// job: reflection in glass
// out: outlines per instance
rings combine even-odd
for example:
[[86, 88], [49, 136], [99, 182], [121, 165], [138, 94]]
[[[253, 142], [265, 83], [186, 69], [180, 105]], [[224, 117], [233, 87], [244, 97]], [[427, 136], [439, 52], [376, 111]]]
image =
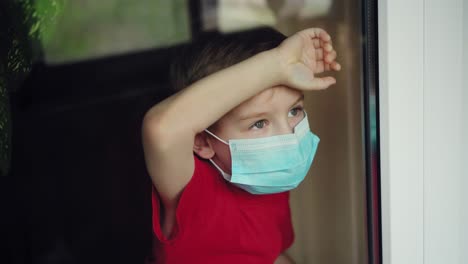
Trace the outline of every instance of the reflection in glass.
[[[91, 141], [98, 137], [102, 146], [95, 145], [95, 152], [102, 147], [103, 166], [121, 158], [121, 154], [139, 144], [137, 140], [126, 146], [124, 139], [136, 139], [135, 128], [128, 126], [128, 131], [119, 126], [127, 120], [134, 126], [144, 109], [167, 94], [166, 73], [168, 54], [174, 46], [197, 39], [202, 34], [215, 31], [226, 32], [240, 31], [264, 25], [272, 26], [288, 36], [307, 27], [322, 27], [332, 35], [342, 68], [341, 72], [336, 73], [337, 84], [326, 91], [307, 93], [305, 102], [311, 128], [321, 139], [315, 162], [305, 181], [291, 195], [291, 205], [296, 238], [288, 253], [299, 263], [369, 263], [366, 197], [366, 165], [368, 123], [373, 132], [370, 136], [373, 147], [378, 145], [376, 129], [376, 113], [371, 107], [379, 107], [373, 96], [366, 102], [363, 77], [362, 22], [361, 0], [256, 0], [142, 1], [107, 0], [93, 1], [70, 0], [65, 2], [57, 22], [42, 43], [47, 64], [40, 68], [45, 78], [35, 76], [37, 85], [47, 84], [44, 89], [30, 97], [36, 108], [42, 111], [39, 119], [27, 104], [25, 116], [33, 115], [33, 125], [26, 124], [23, 128], [41, 126], [44, 137], [60, 142], [68, 142], [66, 136], [78, 135]], [[134, 183], [135, 179], [122, 177], [107, 189], [96, 187], [96, 193], [88, 192], [86, 197], [74, 195], [83, 199], [78, 202], [67, 196], [75, 208], [73, 217], [88, 216], [85, 205], [98, 204], [93, 198], [97, 197], [103, 207], [109, 207], [109, 201], [103, 202], [101, 194], [106, 191], [120, 194], [131, 187], [142, 193], [144, 188]], [[80, 165], [63, 162], [51, 163], [52, 171], [45, 162], [36, 167], [54, 176], [54, 184], [66, 186], [87, 186], [86, 177], [61, 177], [66, 168], [82, 169], [87, 165], [97, 166], [94, 159], [85, 160], [93, 153], [82, 156]], [[130, 219], [121, 207], [113, 208], [104, 217], [117, 215], [111, 225], [136, 228], [134, 223], [151, 217]], [[57, 212], [56, 208], [66, 208], [61, 199], [49, 201], [47, 197], [60, 197], [67, 192], [58, 187], [42, 196], [36, 195], [38, 203], [45, 199], [50, 212]], [[90, 237], [95, 234], [86, 226], [85, 231], [50, 238], [73, 248], [70, 237], [84, 234]], [[38, 229], [37, 233], [53, 234], [72, 230], [57, 220], [56, 231]], [[106, 121], [92, 119], [101, 114], [113, 103], [118, 106], [106, 116]], [[128, 133], [123, 136], [104, 132], [113, 124], [118, 124], [119, 130]], [[117, 233], [119, 228], [109, 229], [107, 234], [137, 236], [136, 232]], [[133, 205], [150, 201], [144, 196], [127, 203]], [[127, 170], [144, 169], [141, 163], [129, 164]], [[48, 149], [58, 159], [67, 156], [57, 154], [52, 143]], [[83, 127], [99, 128], [88, 134]], [[59, 135], [48, 137], [45, 131], [51, 131]], [[34, 142], [39, 142], [35, 136], [26, 137]], [[107, 177], [99, 186], [107, 186]], [[132, 213], [135, 207], [127, 206]], [[363, 107], [368, 102], [371, 109]], [[134, 107], [128, 101], [137, 102]], [[108, 172], [103, 168], [97, 172]], [[101, 58], [110, 56], [113, 60]], [[365, 116], [369, 111], [373, 116]], [[112, 115], [119, 112], [118, 118]], [[379, 159], [373, 159], [376, 165]], [[123, 182], [126, 188], [119, 186]]]

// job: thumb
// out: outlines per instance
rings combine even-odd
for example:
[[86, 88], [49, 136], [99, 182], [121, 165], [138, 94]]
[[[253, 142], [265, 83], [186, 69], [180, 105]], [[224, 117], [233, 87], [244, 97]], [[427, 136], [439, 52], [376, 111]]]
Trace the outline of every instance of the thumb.
[[336, 83], [336, 82], [335, 78], [331, 77], [324, 77], [318, 78], [320, 77], [315, 77], [309, 82], [308, 86], [308, 90], [322, 90], [327, 88], [332, 85]]
[[293, 88], [304, 90], [322, 90], [327, 88], [331, 85], [335, 84], [336, 82], [335, 78], [331, 77], [316, 77], [308, 68], [301, 65], [294, 65], [291, 70], [291, 72], [289, 81], [289, 85]]

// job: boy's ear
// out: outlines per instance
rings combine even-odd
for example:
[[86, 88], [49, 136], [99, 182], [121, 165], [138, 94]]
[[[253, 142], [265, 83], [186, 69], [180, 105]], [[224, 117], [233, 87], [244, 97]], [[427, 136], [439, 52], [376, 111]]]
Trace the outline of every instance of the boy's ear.
[[194, 143], [193, 151], [200, 157], [204, 159], [209, 159], [213, 157], [215, 153], [214, 149], [213, 149], [210, 141], [209, 141], [207, 133], [203, 132], [199, 132], [201, 133], [196, 134], [195, 138]]

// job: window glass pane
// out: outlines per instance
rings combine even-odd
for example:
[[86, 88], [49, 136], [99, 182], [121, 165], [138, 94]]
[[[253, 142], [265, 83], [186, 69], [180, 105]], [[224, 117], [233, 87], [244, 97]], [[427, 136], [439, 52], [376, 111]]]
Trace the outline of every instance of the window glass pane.
[[[31, 251], [31, 258], [41, 263], [60, 251], [58, 256], [66, 262], [89, 263], [99, 260], [128, 263], [142, 263], [151, 261], [154, 238], [152, 218], [152, 185], [146, 166], [141, 137], [142, 121], [148, 110], [175, 92], [169, 76], [171, 63], [179, 56], [180, 48], [215, 35], [251, 32], [265, 26], [273, 28], [287, 36], [310, 27], [323, 28], [331, 35], [342, 71], [322, 74], [334, 76], [338, 83], [323, 91], [306, 91], [304, 105], [312, 132], [320, 137], [320, 143], [312, 166], [303, 182], [291, 192], [289, 200], [295, 236], [294, 243], [286, 252], [297, 263], [378, 263], [379, 247], [378, 198], [378, 90], [375, 86], [378, 71], [372, 67], [376, 50], [368, 51], [369, 32], [375, 33], [375, 27], [369, 26], [376, 13], [362, 0], [160, 0], [54, 0], [30, 1], [35, 4], [18, 6], [35, 14], [23, 30], [31, 35], [22, 39], [27, 60], [23, 78], [14, 79], [19, 89], [8, 88], [9, 75], [0, 71], [0, 102], [8, 103], [11, 94], [12, 113], [0, 112], [0, 131], [12, 129], [12, 134], [0, 137], [0, 149], [12, 140], [12, 187], [9, 191], [20, 198], [18, 207], [32, 212], [15, 225], [20, 226], [34, 223], [34, 231], [21, 236], [27, 245], [21, 252]], [[9, 165], [9, 156], [3, 155], [0, 160], [2, 173]], [[210, 110], [211, 105], [199, 105], [200, 116]]]
[[68, 62], [105, 56], [165, 46], [185, 41], [190, 38], [187, 4], [187, 1], [179, 0], [162, 0], [158, 1], [144, 0], [101, 0], [97, 1], [89, 0], [69, 0], [64, 3], [63, 8], [47, 38], [43, 38], [43, 45], [46, 60], [50, 63]]

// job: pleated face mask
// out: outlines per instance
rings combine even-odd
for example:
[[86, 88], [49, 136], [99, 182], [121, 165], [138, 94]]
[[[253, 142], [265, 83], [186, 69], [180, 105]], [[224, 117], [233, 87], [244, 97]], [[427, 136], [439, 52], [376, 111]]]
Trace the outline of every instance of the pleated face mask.
[[295, 126], [293, 134], [279, 135], [275, 136], [251, 139], [236, 139], [226, 142], [209, 131], [205, 131], [220, 141], [229, 146], [231, 157], [231, 175], [223, 171], [211, 158], [210, 161], [220, 172], [225, 180], [250, 193], [255, 194], [268, 194], [284, 192], [295, 188], [302, 182], [311, 166], [313, 160], [320, 140], [316, 135], [311, 132], [307, 118], [307, 115]]

